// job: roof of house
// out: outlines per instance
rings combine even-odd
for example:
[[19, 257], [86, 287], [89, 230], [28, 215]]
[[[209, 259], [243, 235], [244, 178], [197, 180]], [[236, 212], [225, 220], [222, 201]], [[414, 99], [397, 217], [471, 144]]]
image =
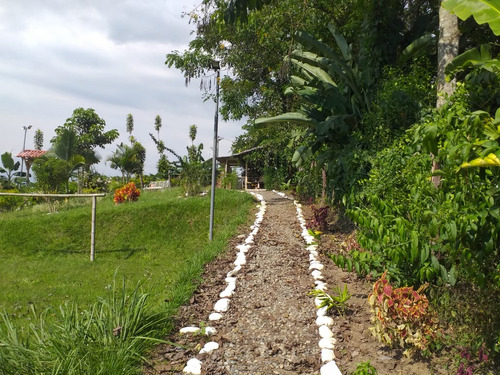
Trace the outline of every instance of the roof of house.
[[35, 158], [40, 157], [46, 153], [48, 151], [40, 150], [25, 150], [21, 152], [15, 157], [28, 158]]

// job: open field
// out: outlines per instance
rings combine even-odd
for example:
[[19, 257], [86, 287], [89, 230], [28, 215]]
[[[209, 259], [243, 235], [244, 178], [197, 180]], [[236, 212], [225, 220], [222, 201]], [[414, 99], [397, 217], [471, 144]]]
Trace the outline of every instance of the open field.
[[208, 196], [187, 199], [179, 198], [180, 190], [173, 189], [162, 191], [144, 191], [137, 202], [118, 205], [113, 204], [111, 195], [97, 201], [96, 254], [94, 263], [89, 262], [91, 202], [87, 200], [77, 207], [70, 200], [71, 209], [65, 209], [63, 203], [56, 213], [49, 214], [40, 205], [31, 210], [0, 214], [0, 310], [5, 310], [12, 319], [23, 321], [30, 316], [31, 305], [39, 312], [49, 307], [56, 308], [64, 302], [76, 302], [82, 307], [88, 306], [110, 289], [116, 272], [118, 286], [124, 277], [128, 288], [133, 289], [138, 282], [142, 282], [141, 289], [151, 295], [150, 299], [153, 310], [160, 311], [166, 307], [165, 301], [172, 301], [174, 306], [187, 296], [186, 292], [192, 289], [191, 281], [199, 275], [201, 264], [223, 249], [227, 240], [236, 233], [237, 227], [247, 222], [252, 199], [249, 195], [231, 191], [218, 191], [216, 195], [216, 209], [213, 244], [208, 241], [209, 216], [210, 200]]

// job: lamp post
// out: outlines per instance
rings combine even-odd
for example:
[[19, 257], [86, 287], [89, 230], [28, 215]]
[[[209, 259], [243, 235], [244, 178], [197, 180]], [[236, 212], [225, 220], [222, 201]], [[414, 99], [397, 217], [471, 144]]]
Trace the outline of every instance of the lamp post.
[[[24, 131], [24, 135], [23, 148], [22, 150], [24, 153], [25, 149], [26, 139], [27, 131], [32, 128], [32, 125], [27, 125], [29, 126], [22, 126], [22, 128]], [[23, 172], [24, 161], [24, 157], [22, 157], [21, 170], [21, 176]], [[27, 181], [29, 181], [29, 177], [27, 174]]]
[[212, 241], [213, 237], [214, 208], [215, 202], [215, 196], [216, 174], [216, 167], [218, 152], [218, 128], [219, 94], [220, 66], [220, 63], [217, 61], [213, 61], [211, 68], [215, 70], [217, 74], [216, 77], [216, 109], [214, 119], [214, 130], [213, 147], [212, 170], [211, 193], [210, 220], [209, 236], [209, 240]]

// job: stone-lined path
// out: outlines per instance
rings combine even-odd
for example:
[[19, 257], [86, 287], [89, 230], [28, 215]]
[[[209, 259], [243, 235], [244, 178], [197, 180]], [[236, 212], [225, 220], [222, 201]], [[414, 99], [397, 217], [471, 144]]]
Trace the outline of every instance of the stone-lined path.
[[[186, 362], [181, 372], [168, 366], [173, 356], [180, 357], [180, 349], [165, 355], [165, 362], [157, 367], [154, 373], [231, 374], [267, 375], [272, 374], [340, 374], [333, 358], [333, 345], [335, 341], [329, 328], [332, 320], [316, 309], [315, 300], [307, 294], [315, 287], [325, 287], [321, 274], [322, 265], [318, 262], [315, 247], [305, 243], [313, 240], [308, 235], [301, 217], [300, 205], [296, 206], [293, 201], [276, 193], [264, 191], [257, 194], [266, 201], [260, 208], [255, 224], [249, 229], [250, 234], [239, 242], [232, 253], [233, 262], [228, 267], [217, 297], [212, 302], [212, 311], [205, 311], [205, 332], [210, 334], [196, 350], [185, 356]], [[196, 329], [184, 327], [183, 332]]]

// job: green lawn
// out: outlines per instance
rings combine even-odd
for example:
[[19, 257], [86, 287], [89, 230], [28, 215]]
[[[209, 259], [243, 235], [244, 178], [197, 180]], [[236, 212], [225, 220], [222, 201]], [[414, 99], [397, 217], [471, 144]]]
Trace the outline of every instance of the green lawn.
[[0, 214], [0, 311], [5, 310], [12, 319], [23, 321], [28, 317], [31, 304], [39, 312], [49, 307], [56, 308], [64, 302], [76, 302], [83, 308], [95, 302], [98, 297], [105, 296], [113, 283], [115, 272], [120, 285], [124, 277], [129, 289], [133, 289], [138, 282], [143, 282], [141, 289], [149, 293], [152, 307], [157, 311], [167, 308], [164, 300], [173, 301], [174, 306], [186, 300], [193, 289], [192, 280], [198, 277], [203, 263], [213, 258], [219, 251], [223, 250], [228, 239], [236, 233], [238, 226], [248, 223], [253, 200], [251, 196], [234, 191], [218, 190], [216, 194], [216, 209], [214, 229], [214, 241], [210, 244], [208, 237], [210, 197], [179, 198], [180, 190], [173, 189], [162, 191], [143, 191], [139, 201], [114, 206], [111, 195], [99, 200], [97, 206], [96, 243], [95, 262], [89, 262], [91, 205], [91, 199], [79, 206], [66, 209], [63, 203], [56, 213], [49, 214], [40, 207], [16, 212]]

